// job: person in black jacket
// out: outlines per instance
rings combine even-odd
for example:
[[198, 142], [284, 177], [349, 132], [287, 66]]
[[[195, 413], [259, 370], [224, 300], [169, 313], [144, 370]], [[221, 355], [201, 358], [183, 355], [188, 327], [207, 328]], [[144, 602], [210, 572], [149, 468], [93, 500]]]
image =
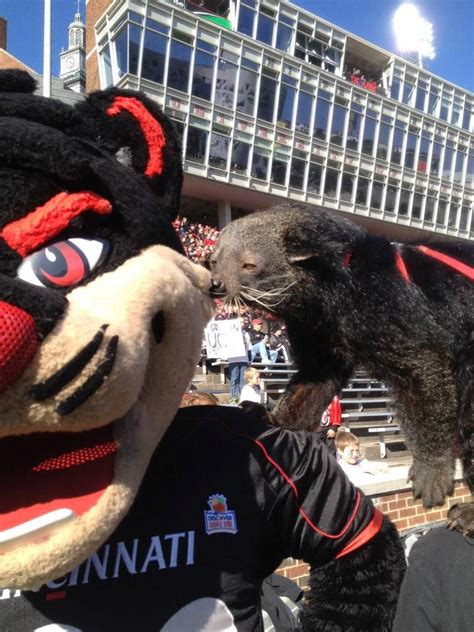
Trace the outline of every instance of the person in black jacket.
[[410, 551], [408, 568], [402, 585], [394, 623], [393, 632], [469, 632], [474, 629], [474, 601], [473, 597], [474, 575], [474, 538], [442, 526], [435, 528], [415, 542]]
[[267, 425], [265, 421], [233, 407], [197, 406], [180, 409], [156, 450], [132, 508], [113, 535], [91, 557], [67, 575], [45, 584], [35, 592], [3, 591], [0, 601], [1, 632], [31, 632], [52, 623], [86, 632], [151, 631], [229, 631], [248, 632], [261, 629], [261, 584], [287, 556], [302, 559], [312, 565], [311, 591], [302, 618], [303, 630], [389, 631], [405, 566], [403, 548], [395, 529], [362, 492], [353, 487], [314, 433], [289, 431]]

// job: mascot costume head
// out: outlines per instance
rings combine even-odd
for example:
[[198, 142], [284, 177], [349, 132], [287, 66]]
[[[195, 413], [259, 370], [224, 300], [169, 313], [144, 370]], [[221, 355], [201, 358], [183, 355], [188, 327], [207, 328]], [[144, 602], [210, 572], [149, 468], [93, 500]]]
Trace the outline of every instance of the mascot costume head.
[[208, 293], [208, 273], [186, 259], [170, 221], [177, 215], [182, 177], [179, 148], [173, 127], [151, 101], [136, 93], [113, 89], [96, 93], [74, 107], [33, 95], [35, 81], [20, 71], [0, 72], [0, 154], [1, 168], [0, 225], [0, 537], [0, 586], [29, 589], [70, 570], [98, 548], [115, 529], [132, 504], [155, 447], [175, 414], [181, 397], [193, 374], [200, 353], [203, 327], [213, 312]]

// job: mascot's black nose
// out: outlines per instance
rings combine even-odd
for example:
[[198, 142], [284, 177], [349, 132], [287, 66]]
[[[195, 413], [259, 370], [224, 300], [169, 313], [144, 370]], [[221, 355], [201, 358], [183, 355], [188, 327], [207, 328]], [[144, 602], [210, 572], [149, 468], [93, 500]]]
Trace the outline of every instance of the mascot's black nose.
[[225, 286], [221, 279], [214, 275], [211, 279], [209, 291], [211, 297], [221, 297], [225, 295]]

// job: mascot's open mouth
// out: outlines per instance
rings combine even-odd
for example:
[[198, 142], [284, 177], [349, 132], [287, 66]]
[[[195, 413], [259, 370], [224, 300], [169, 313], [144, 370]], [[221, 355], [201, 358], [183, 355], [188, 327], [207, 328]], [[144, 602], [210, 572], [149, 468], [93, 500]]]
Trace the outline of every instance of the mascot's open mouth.
[[[18, 538], [18, 532], [28, 521], [35, 521], [32, 525], [40, 523], [43, 516], [80, 516], [96, 504], [113, 480], [115, 457], [119, 447], [114, 438], [114, 423], [96, 429], [77, 433], [39, 433], [22, 436], [7, 437], [0, 440], [0, 487], [3, 491], [0, 497], [0, 553], [13, 547]], [[33, 542], [37, 536], [43, 539], [48, 536], [48, 529], [43, 528], [40, 534], [34, 526], [22, 540], [29, 537]], [[54, 519], [49, 528], [51, 533], [54, 529]], [[57, 512], [64, 509], [68, 512]]]

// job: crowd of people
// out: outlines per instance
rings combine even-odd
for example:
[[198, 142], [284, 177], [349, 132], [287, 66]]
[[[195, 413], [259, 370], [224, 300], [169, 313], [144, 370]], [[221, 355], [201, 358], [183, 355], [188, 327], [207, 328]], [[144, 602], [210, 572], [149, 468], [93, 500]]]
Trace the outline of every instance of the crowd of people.
[[174, 228], [177, 230], [186, 253], [188, 257], [197, 263], [203, 263], [214, 250], [218, 235], [218, 229], [209, 225], [190, 221], [185, 217], [178, 216], [173, 223]]

